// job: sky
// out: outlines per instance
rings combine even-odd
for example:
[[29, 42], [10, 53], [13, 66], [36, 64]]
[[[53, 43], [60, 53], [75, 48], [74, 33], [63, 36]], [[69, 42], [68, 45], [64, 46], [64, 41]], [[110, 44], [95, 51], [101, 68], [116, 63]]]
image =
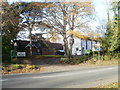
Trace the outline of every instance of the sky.
[[98, 18], [99, 19], [103, 19], [107, 16], [106, 15], [107, 10], [106, 12], [107, 6], [106, 7], [105, 2], [102, 0], [93, 0], [94, 2], [95, 9], [96, 15]]
[[106, 24], [107, 18], [107, 8], [108, 8], [106, 4], [105, 0], [93, 0], [93, 4], [95, 8], [95, 13], [94, 11], [95, 18], [96, 20], [92, 22], [94, 23], [91, 23], [92, 29], [94, 31], [96, 31], [96, 27], [101, 25], [102, 24]]

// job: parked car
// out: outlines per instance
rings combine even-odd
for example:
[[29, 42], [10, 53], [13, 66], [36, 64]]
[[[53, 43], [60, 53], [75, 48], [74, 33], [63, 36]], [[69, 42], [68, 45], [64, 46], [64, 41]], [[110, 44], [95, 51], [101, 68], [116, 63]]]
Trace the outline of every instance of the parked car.
[[58, 55], [64, 55], [64, 50], [59, 50], [55, 53]]

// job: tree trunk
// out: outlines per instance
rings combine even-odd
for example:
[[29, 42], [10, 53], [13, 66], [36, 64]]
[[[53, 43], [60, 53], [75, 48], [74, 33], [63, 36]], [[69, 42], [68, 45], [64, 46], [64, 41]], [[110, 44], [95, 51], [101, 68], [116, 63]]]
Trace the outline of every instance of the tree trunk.
[[72, 52], [74, 41], [73, 35], [71, 35], [70, 40], [70, 53], [69, 51], [70, 55], [70, 59], [72, 55]]
[[67, 15], [65, 9], [65, 4], [64, 4], [62, 12], [63, 12], [63, 38], [64, 46], [65, 54], [68, 59], [71, 59], [69, 58], [70, 56], [69, 50], [68, 41], [66, 35], [67, 20], [66, 17]]
[[[74, 41], [73, 35], [74, 34], [70, 35], [70, 49], [69, 53], [70, 57], [69, 55], [70, 59], [72, 56], [72, 52]], [[73, 32], [74, 28], [74, 20], [75, 18], [73, 14], [72, 16], [72, 25], [71, 29]], [[74, 9], [74, 6], [73, 7]]]
[[67, 55], [65, 45], [65, 44], [64, 42], [63, 48], [64, 52], [64, 56], [66, 56]]
[[32, 29], [30, 27], [29, 31], [30, 29], [30, 57], [32, 54]]
[[65, 56], [69, 57], [69, 53], [68, 42], [65, 34], [64, 36], [64, 40], [63, 38], [64, 46], [63, 47], [65, 52]]

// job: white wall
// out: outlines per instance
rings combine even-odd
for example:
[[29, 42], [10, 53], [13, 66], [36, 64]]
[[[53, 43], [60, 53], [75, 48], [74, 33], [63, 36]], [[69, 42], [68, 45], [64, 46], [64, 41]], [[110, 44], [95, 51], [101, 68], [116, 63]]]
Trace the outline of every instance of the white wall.
[[90, 50], [91, 48], [91, 41], [88, 40], [87, 43], [87, 49]]
[[[80, 54], [81, 56], [81, 52], [82, 50], [80, 49], [84, 47], [84, 50], [86, 50], [86, 40], [82, 40], [77, 38], [74, 38], [73, 50], [72, 55], [76, 55], [76, 53]], [[91, 50], [92, 49], [91, 46], [91, 41], [89, 40], [87, 40], [87, 50]], [[92, 41], [92, 44], [96, 44], [96, 42], [94, 41]], [[78, 51], [76, 51], [76, 48], [78, 48]], [[98, 41], [97, 44], [99, 43]]]
[[[73, 48], [72, 55], [76, 55], [78, 52], [76, 50], [77, 47], [79, 52], [80, 49], [81, 51], [81, 39], [75, 38], [74, 37], [74, 41]], [[79, 53], [81, 53], [80, 51]]]
[[86, 40], [82, 40], [82, 45], [81, 43], [82, 47], [82, 49], [83, 47], [85, 51], [86, 49]]

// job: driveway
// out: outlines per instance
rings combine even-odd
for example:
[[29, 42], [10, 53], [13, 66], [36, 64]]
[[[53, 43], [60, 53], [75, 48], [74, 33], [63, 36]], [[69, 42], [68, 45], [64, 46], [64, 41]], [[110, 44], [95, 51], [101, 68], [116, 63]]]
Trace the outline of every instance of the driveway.
[[35, 60], [31, 60], [31, 64], [36, 65], [53, 65], [60, 64], [60, 58], [47, 58], [49, 59], [45, 59], [39, 60], [41, 59]]

